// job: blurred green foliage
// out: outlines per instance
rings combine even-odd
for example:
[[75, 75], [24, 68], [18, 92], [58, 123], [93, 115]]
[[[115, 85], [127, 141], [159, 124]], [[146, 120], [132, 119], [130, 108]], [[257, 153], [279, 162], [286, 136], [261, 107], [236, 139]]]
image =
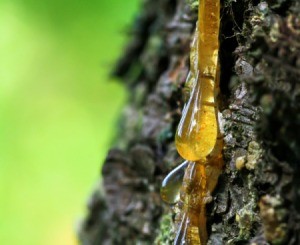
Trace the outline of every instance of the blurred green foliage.
[[138, 8], [138, 0], [129, 1], [109, 0], [91, 0], [87, 1], [75, 0], [0, 0], [0, 212], [0, 244], [15, 245], [60, 245], [76, 244], [75, 234], [76, 221], [82, 214], [88, 196], [99, 175], [100, 165], [104, 158], [116, 129], [116, 120], [126, 96], [124, 88], [109, 78], [108, 74], [125, 44], [125, 32]]

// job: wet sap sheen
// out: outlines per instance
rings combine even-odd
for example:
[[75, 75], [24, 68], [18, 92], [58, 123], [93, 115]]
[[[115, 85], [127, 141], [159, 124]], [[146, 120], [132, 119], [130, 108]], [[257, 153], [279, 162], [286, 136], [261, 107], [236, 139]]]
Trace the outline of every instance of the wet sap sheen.
[[165, 178], [162, 183], [161, 190], [161, 197], [163, 201], [169, 204], [174, 204], [178, 202], [180, 197], [180, 189], [182, 184], [185, 171], [188, 165], [188, 161], [185, 161], [177, 167], [168, 174]]
[[[181, 165], [172, 171], [166, 178], [163, 183], [162, 192], [162, 199], [168, 203], [176, 204], [180, 211], [175, 218], [176, 228], [177, 230], [174, 244], [182, 244], [203, 245], [207, 244], [206, 215], [206, 204], [212, 201], [212, 193], [216, 186], [222, 170], [223, 162], [222, 156], [223, 140], [219, 127], [217, 118], [218, 112], [216, 100], [217, 94], [219, 90], [219, 66], [218, 61], [219, 39], [220, 11], [220, 2], [212, 0], [201, 0], [199, 6], [199, 17], [193, 41], [191, 45], [190, 64], [190, 72], [187, 78], [185, 90], [189, 96], [184, 106], [181, 119], [176, 133], [175, 140], [177, 150], [187, 165]], [[182, 186], [178, 186], [183, 175]]]

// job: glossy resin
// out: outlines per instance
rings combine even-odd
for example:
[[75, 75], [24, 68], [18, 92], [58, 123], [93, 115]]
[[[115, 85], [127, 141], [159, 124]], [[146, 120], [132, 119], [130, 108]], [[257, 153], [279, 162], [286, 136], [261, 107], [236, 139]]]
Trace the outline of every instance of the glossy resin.
[[[223, 141], [218, 122], [218, 110], [216, 100], [219, 89], [219, 82], [220, 72], [218, 60], [219, 40], [220, 10], [220, 2], [213, 0], [201, 0], [199, 6], [199, 18], [193, 41], [191, 46], [190, 63], [190, 71], [186, 83], [185, 91], [188, 96], [187, 101], [183, 108], [182, 117], [178, 126], [175, 140], [178, 153], [187, 161], [172, 171], [166, 178], [163, 183], [162, 190], [162, 198], [168, 203], [174, 204], [179, 210], [176, 220], [176, 235], [174, 244], [182, 244], [203, 245], [207, 244], [206, 211], [206, 204], [212, 201], [212, 193], [218, 183], [218, 178], [222, 171], [223, 163], [222, 153]], [[183, 175], [181, 187], [178, 187]]]
[[168, 174], [163, 181], [162, 184], [160, 192], [161, 193], [161, 197], [163, 201], [169, 204], [174, 204], [178, 202], [180, 197], [180, 189], [182, 185], [184, 174], [189, 162], [185, 161], [177, 167]]
[[205, 161], [206, 157], [214, 148], [218, 135], [218, 129], [216, 103], [216, 87], [218, 63], [219, 37], [220, 13], [220, 2], [213, 0], [200, 0], [198, 25], [193, 43], [194, 47], [191, 48], [191, 68], [187, 83], [187, 87], [192, 87], [190, 97], [184, 107], [179, 125], [177, 131], [175, 140], [177, 149], [180, 155], [185, 159], [191, 161]]

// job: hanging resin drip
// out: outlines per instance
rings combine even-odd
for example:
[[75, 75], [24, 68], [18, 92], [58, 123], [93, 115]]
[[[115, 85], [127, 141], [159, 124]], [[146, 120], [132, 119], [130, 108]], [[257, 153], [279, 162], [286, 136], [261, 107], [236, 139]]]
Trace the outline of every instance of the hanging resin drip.
[[179, 193], [182, 183], [185, 171], [188, 165], [188, 161], [185, 161], [169, 173], [165, 178], [162, 183], [161, 190], [160, 189], [162, 200], [165, 202], [169, 204], [174, 204], [178, 202], [180, 197]]
[[[217, 117], [218, 110], [216, 100], [219, 89], [219, 75], [220, 70], [218, 61], [220, 13], [220, 2], [217, 0], [201, 0], [199, 3], [199, 17], [197, 26], [191, 48], [190, 65], [190, 72], [187, 78], [185, 89], [186, 93], [189, 97], [185, 104], [175, 138], [177, 151], [187, 161], [172, 171], [165, 179], [161, 190], [161, 194], [164, 201], [172, 204], [176, 203], [177, 213], [175, 220], [176, 226], [176, 236], [174, 242], [175, 245], [187, 244], [196, 245], [203, 245], [207, 244], [206, 216], [206, 204], [212, 201], [212, 193], [216, 186], [222, 170], [223, 162], [222, 156], [223, 140], [219, 127]], [[179, 189], [179, 183], [183, 175], [182, 186]], [[183, 177], [184, 168], [185, 172]]]
[[[177, 131], [175, 140], [177, 149], [180, 155], [185, 159], [191, 161], [204, 161], [206, 157], [213, 149], [216, 143], [218, 131], [216, 104], [215, 94], [218, 60], [219, 39], [220, 5], [219, 1], [207, 0], [201, 0], [199, 7], [198, 33], [194, 36], [199, 39], [196, 43], [198, 52], [198, 60], [192, 56], [191, 71], [190, 77], [196, 77], [196, 82], [193, 87], [190, 97], [183, 110], [182, 115]], [[195, 63], [198, 67], [195, 69]]]
[[205, 206], [203, 202], [204, 198], [206, 194], [206, 182], [205, 165], [195, 162], [191, 162], [188, 167], [185, 174], [183, 184], [180, 193], [180, 200], [178, 206], [182, 208], [178, 218], [177, 233], [174, 242], [175, 245], [188, 244], [203, 244], [207, 239], [207, 235], [205, 227], [206, 225], [206, 219]]
[[[182, 186], [180, 190], [180, 198], [178, 205], [180, 211], [176, 219], [177, 221], [177, 230], [174, 245], [188, 244], [191, 245], [205, 245], [208, 238], [206, 224], [207, 219], [206, 216], [206, 204], [212, 201], [212, 193], [218, 182], [218, 178], [222, 171], [223, 161], [221, 151], [219, 153], [205, 163], [201, 162], [190, 162], [185, 173]], [[222, 149], [218, 147], [222, 145], [222, 140], [219, 138], [217, 145], [218, 145], [217, 149]]]

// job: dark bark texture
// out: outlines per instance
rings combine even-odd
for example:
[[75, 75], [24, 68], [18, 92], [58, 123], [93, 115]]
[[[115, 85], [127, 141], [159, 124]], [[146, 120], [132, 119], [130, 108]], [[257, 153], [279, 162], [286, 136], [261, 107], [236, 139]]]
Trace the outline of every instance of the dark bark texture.
[[[207, 211], [208, 220], [209, 244], [275, 244], [300, 245], [300, 67], [300, 4], [298, 0], [224, 0], [222, 6], [220, 59], [221, 63], [221, 94], [219, 100], [224, 132], [224, 170]], [[175, 232], [173, 222], [176, 211], [161, 201], [159, 191], [162, 180], [167, 173], [182, 161], [175, 149], [174, 136], [183, 106], [184, 96], [184, 83], [189, 70], [189, 52], [191, 39], [197, 19], [197, 0], [144, 0], [131, 32], [131, 40], [114, 71], [114, 75], [122, 79], [129, 92], [129, 99], [120, 120], [119, 131], [115, 145], [108, 154], [102, 169], [102, 179], [88, 202], [88, 213], [80, 226], [79, 237], [83, 245], [113, 244], [172, 244]]]

